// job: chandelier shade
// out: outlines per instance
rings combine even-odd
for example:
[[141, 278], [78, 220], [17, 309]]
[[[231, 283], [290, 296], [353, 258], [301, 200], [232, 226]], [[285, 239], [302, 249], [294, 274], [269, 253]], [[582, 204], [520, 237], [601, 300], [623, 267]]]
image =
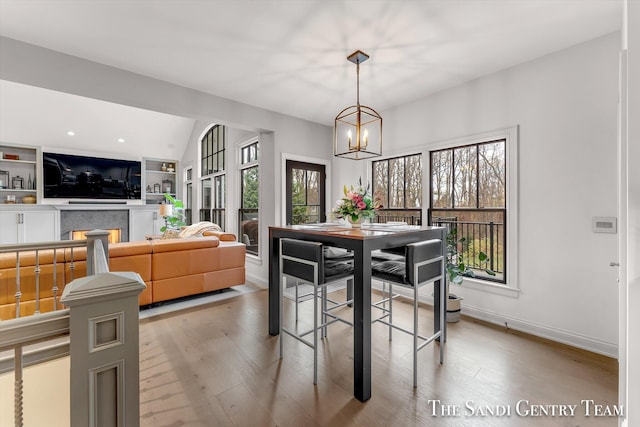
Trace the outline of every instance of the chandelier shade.
[[382, 117], [372, 108], [360, 104], [359, 93], [359, 65], [370, 57], [367, 54], [358, 50], [347, 57], [349, 61], [356, 64], [357, 78], [357, 103], [341, 111], [335, 118], [334, 135], [334, 156], [359, 160], [374, 157], [382, 156]]

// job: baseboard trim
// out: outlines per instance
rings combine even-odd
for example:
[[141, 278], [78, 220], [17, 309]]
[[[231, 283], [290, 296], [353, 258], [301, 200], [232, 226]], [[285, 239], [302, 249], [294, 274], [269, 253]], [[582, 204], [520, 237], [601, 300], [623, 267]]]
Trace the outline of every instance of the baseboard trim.
[[256, 285], [266, 289], [268, 288], [268, 281], [263, 278], [263, 277], [249, 273], [250, 272], [245, 272], [246, 280], [251, 282]]
[[[476, 307], [470, 306], [465, 303], [462, 310], [463, 315], [489, 323], [504, 327], [536, 336], [613, 358], [618, 360], [618, 346], [614, 344], [571, 332], [519, 319]], [[430, 295], [420, 294], [419, 297], [420, 302], [433, 306], [433, 299]], [[412, 297], [412, 291], [397, 287], [393, 291], [408, 297]], [[373, 288], [378, 289], [382, 288], [381, 283], [374, 283]]]
[[505, 326], [511, 329], [526, 333], [589, 351], [616, 359], [618, 358], [618, 346], [604, 341], [594, 339], [586, 336], [563, 330], [519, 319], [482, 309], [465, 305], [463, 311], [465, 315], [500, 326]]

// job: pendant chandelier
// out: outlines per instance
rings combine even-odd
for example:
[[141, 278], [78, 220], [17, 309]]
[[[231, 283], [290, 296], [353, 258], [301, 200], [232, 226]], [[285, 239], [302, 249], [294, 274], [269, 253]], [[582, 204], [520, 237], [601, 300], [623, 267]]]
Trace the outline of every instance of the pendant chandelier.
[[368, 55], [358, 49], [346, 58], [356, 65], [357, 83], [357, 103], [341, 111], [335, 118], [334, 137], [334, 156], [359, 160], [373, 157], [382, 156], [382, 118], [374, 109], [360, 104], [359, 91], [359, 78], [360, 64], [370, 58]]

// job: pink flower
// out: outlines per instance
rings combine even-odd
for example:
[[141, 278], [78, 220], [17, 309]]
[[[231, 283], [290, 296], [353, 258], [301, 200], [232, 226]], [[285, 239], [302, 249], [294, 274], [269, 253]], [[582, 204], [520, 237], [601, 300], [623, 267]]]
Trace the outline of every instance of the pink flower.
[[361, 200], [357, 202], [357, 208], [362, 210], [366, 208], [366, 203], [363, 201]]

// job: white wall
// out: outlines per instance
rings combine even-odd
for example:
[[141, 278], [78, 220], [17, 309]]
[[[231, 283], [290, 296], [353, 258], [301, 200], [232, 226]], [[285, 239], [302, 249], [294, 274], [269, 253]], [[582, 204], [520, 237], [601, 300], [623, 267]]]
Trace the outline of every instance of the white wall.
[[[510, 282], [521, 290], [513, 295], [464, 287], [454, 291], [465, 297], [464, 312], [503, 325], [506, 321], [509, 326], [617, 357], [618, 329], [618, 311], [616, 273], [608, 264], [617, 259], [617, 236], [613, 234], [596, 234], [591, 231], [592, 216], [616, 216], [616, 155], [619, 34], [612, 34], [436, 94], [430, 97], [384, 112], [384, 152], [402, 153], [403, 148], [428, 147], [442, 141], [519, 125], [519, 244], [515, 251], [519, 264], [518, 276]], [[353, 175], [335, 168], [334, 191]]]

